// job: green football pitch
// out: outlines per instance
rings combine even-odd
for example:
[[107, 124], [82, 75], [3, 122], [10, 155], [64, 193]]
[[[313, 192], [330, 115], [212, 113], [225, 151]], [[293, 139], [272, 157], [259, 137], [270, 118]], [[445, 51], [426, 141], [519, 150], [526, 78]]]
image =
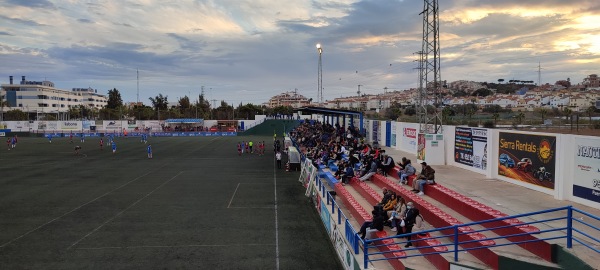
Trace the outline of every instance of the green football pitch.
[[[8, 151], [4, 139], [0, 154], [0, 269], [316, 269], [337, 269], [341, 268], [317, 213], [309, 203], [298, 180], [299, 173], [276, 169], [272, 145], [272, 137], [195, 137], [149, 138], [154, 157], [148, 160], [145, 145], [136, 138], [116, 138], [117, 151], [114, 155], [105, 139], [104, 151], [99, 149], [99, 138], [87, 138], [82, 144], [77, 137], [71, 145], [68, 138], [54, 138], [50, 144], [45, 138], [20, 138], [16, 149]], [[238, 156], [236, 143], [243, 140], [266, 141], [266, 155], [246, 154]], [[77, 144], [82, 147], [80, 154], [75, 156], [74, 149]]]

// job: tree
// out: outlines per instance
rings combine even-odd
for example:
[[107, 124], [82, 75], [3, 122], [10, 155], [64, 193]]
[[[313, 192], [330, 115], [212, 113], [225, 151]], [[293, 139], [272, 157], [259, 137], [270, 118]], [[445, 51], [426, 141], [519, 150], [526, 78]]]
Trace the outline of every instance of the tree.
[[149, 99], [151, 102], [153, 107], [156, 111], [161, 110], [166, 111], [168, 107], [168, 96], [164, 96], [161, 94], [160, 94], [154, 98], [150, 97]]
[[520, 110], [516, 116], [514, 116], [516, 120], [516, 123], [519, 125], [521, 125], [525, 117], [525, 114], [522, 112]]
[[566, 118], [566, 119], [571, 120], [570, 123], [571, 121], [571, 129], [572, 131], [572, 119], [571, 117], [573, 112], [570, 108], [566, 107], [564, 107], [562, 112], [563, 114]]
[[385, 115], [386, 118], [388, 119], [395, 120], [402, 115], [401, 105], [399, 103], [395, 102], [393, 102], [390, 107], [386, 110]]
[[503, 79], [498, 79], [498, 83], [500, 84], [506, 80]]
[[119, 91], [115, 88], [112, 88], [114, 89], [108, 91], [108, 99], [107, 103], [106, 108], [111, 109], [116, 109], [121, 107], [122, 105], [123, 107], [123, 102]]
[[28, 114], [18, 109], [13, 109], [4, 113], [4, 120], [7, 121], [19, 121], [28, 120]]
[[494, 120], [494, 126], [497, 126], [497, 121], [500, 116], [500, 114], [496, 112], [495, 114], [494, 112], [492, 116]]
[[585, 111], [585, 112], [589, 118], [589, 125], [591, 129], [592, 127], [592, 117], [594, 114], [596, 110], [597, 109], [593, 106], [588, 107]]
[[410, 116], [414, 116], [416, 113], [416, 108], [413, 106], [409, 107], [407, 107], [404, 112], [404, 114]]
[[545, 117], [548, 113], [548, 110], [546, 108], [540, 107], [541, 108], [536, 108], [537, 113], [540, 114], [540, 115], [542, 119], [542, 125], [543, 123], [544, 125]]

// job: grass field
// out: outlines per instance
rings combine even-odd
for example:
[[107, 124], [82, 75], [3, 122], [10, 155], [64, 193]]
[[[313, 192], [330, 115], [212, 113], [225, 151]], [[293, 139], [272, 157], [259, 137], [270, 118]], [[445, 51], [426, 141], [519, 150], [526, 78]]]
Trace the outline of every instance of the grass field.
[[[101, 152], [97, 138], [88, 138], [85, 143], [68, 144], [68, 138], [55, 138], [51, 144], [44, 138], [20, 138], [16, 149], [7, 151], [5, 142], [0, 149], [0, 269], [209, 269], [341, 269], [317, 214], [307, 201], [302, 186], [297, 182], [298, 174], [276, 169], [273, 158], [272, 137], [188, 137], [184, 138], [150, 138], [154, 154], [154, 159], [147, 159], [145, 145], [136, 138], [117, 138], [118, 151], [114, 156], [108, 146]], [[254, 141], [263, 140], [267, 142], [266, 156], [249, 155], [237, 156], [236, 141], [249, 139]], [[82, 146], [81, 155], [74, 155], [74, 145]]]

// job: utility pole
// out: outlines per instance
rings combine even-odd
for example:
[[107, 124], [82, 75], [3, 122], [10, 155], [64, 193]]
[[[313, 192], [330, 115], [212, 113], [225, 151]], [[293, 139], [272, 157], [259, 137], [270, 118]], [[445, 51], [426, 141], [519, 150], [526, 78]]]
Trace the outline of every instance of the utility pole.
[[217, 100], [215, 99], [210, 100], [212, 101], [213, 105], [211, 109], [211, 116], [213, 117], [211, 117], [214, 121], [215, 117], [213, 113], [213, 111], [217, 110], [216, 109], [216, 102]]
[[541, 66], [541, 62], [538, 62], [538, 72], [537, 70], [538, 76], [538, 86], [541, 86], [541, 72], [542, 68]]
[[139, 69], [136, 69], [137, 75], [137, 101], [136, 106], [139, 106]]
[[359, 83], [358, 87], [358, 91], [357, 92], [359, 98], [361, 93], [360, 87], [364, 85], [360, 85]]

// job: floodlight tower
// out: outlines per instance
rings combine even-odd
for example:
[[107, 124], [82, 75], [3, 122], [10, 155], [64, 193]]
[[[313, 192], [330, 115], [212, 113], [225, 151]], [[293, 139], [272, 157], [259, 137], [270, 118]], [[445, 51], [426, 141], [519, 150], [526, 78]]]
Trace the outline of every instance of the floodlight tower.
[[323, 51], [322, 47], [320, 43], [319, 42], [316, 46], [319, 55], [318, 60], [318, 95], [317, 99], [319, 103], [319, 107], [323, 105], [323, 94], [322, 75], [322, 51]]
[[[419, 92], [416, 110], [420, 126], [420, 132], [425, 133], [442, 133], [442, 124], [440, 115], [436, 109], [442, 104], [442, 85], [440, 69], [439, 21], [438, 11], [439, 9], [438, 0], [424, 0], [424, 7], [421, 13], [423, 16], [423, 35], [421, 51], [419, 53]], [[435, 112], [427, 112], [428, 105], [434, 105]]]

